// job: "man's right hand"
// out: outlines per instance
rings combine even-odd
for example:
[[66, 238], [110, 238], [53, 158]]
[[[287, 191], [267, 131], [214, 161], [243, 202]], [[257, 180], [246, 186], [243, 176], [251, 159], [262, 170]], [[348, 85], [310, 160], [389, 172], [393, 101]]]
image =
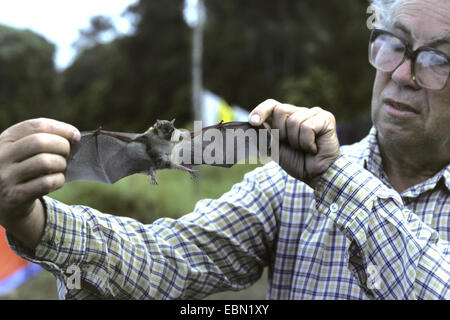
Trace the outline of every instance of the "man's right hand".
[[37, 206], [42, 207], [37, 199], [63, 186], [65, 181], [64, 174], [66, 167], [66, 159], [70, 151], [70, 144], [79, 141], [80, 133], [75, 127], [55, 120], [42, 118], [21, 122], [5, 130], [0, 136], [0, 224], [6, 228], [13, 226], [16, 230], [18, 224], [27, 219]]

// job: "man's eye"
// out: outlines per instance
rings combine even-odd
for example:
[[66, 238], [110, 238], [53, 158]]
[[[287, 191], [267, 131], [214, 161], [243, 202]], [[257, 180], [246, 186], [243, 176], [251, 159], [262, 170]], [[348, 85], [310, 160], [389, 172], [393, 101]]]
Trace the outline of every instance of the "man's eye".
[[396, 43], [390, 43], [390, 46], [389, 47], [391, 51], [396, 53], [400, 53], [404, 52], [405, 48], [404, 46]]
[[429, 65], [439, 66], [443, 66], [448, 64], [448, 62], [445, 58], [440, 55], [432, 53], [427, 53], [429, 54], [424, 54], [421, 56], [425, 58], [426, 59], [421, 59]]

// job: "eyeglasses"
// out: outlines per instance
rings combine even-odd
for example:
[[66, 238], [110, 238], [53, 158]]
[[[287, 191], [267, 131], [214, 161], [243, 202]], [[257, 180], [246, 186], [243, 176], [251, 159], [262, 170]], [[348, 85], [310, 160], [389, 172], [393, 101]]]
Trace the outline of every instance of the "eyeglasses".
[[413, 51], [407, 41], [387, 31], [378, 29], [373, 29], [370, 37], [369, 48], [369, 61], [375, 68], [384, 72], [393, 72], [407, 59], [411, 59], [411, 73], [414, 81], [420, 86], [427, 89], [436, 90], [441, 90], [445, 87], [450, 74], [450, 56], [443, 52], [434, 48], [423, 46]]

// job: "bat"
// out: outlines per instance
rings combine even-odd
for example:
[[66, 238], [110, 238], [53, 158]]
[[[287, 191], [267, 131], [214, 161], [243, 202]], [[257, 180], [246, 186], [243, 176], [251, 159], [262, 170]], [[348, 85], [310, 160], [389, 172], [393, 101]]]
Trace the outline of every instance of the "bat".
[[[271, 135], [262, 125], [258, 128], [253, 127], [247, 122], [227, 122], [203, 128], [190, 132], [186, 130], [174, 128], [174, 120], [170, 121], [164, 120], [157, 120], [155, 124], [143, 133], [129, 133], [106, 131], [101, 128], [93, 131], [82, 132], [80, 141], [72, 146], [67, 161], [67, 167], [65, 173], [66, 182], [81, 180], [89, 180], [112, 184], [125, 177], [138, 173], [149, 175], [153, 184], [157, 184], [156, 171], [164, 169], [178, 169], [188, 172], [192, 177], [196, 176], [197, 171], [193, 169], [196, 165], [204, 164], [229, 168], [239, 162], [259, 155], [259, 151], [264, 148], [269, 155], [271, 147]], [[229, 132], [237, 133], [233, 135]]]

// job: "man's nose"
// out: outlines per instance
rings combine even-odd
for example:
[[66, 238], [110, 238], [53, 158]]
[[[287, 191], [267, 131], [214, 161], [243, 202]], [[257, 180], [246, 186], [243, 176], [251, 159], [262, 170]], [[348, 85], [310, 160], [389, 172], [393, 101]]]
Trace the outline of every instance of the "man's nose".
[[411, 65], [412, 63], [410, 59], [406, 59], [392, 74], [392, 78], [394, 82], [401, 86], [410, 87], [416, 90], [420, 89], [420, 87], [413, 78], [413, 77], [411, 69]]

